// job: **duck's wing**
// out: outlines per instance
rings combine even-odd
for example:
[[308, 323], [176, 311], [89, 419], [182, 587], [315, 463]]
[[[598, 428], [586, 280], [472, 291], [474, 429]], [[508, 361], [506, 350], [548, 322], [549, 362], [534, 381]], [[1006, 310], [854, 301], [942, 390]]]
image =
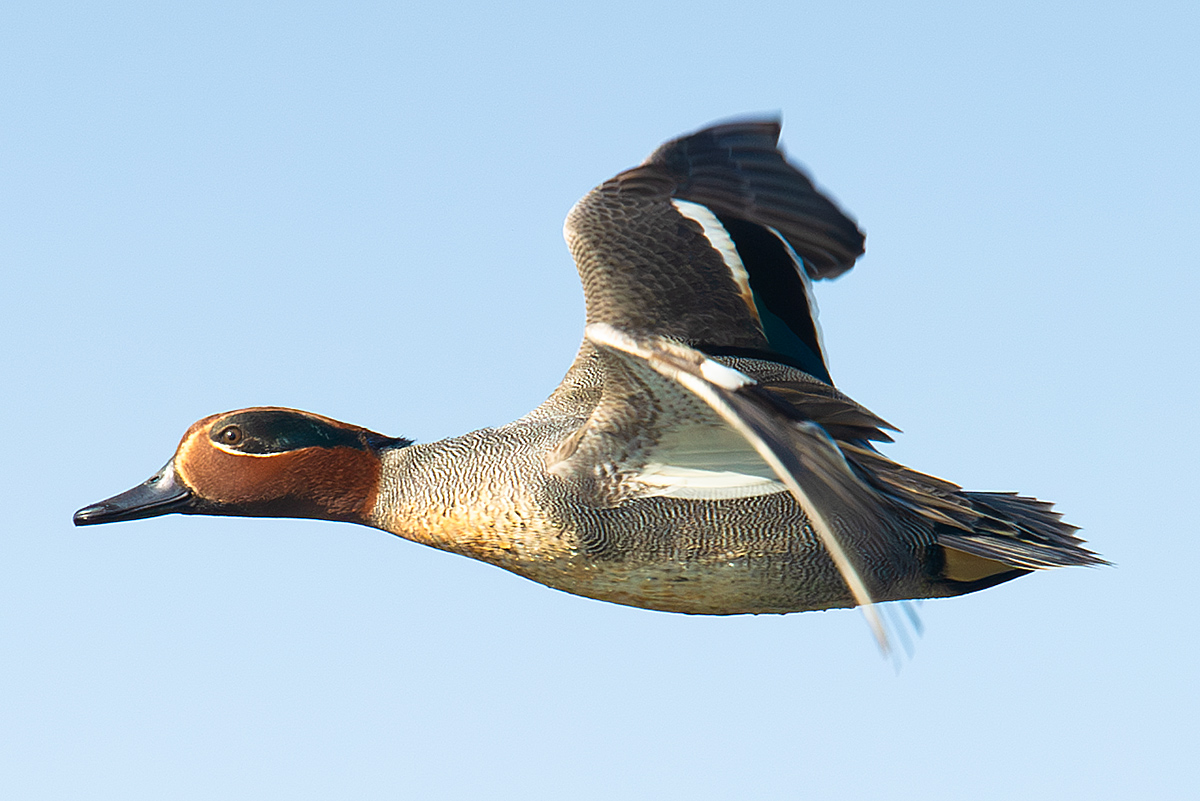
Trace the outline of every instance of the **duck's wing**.
[[714, 126], [664, 144], [639, 166], [619, 174], [587, 194], [569, 213], [564, 231], [584, 286], [588, 323], [605, 323], [623, 329], [664, 335], [691, 343], [710, 353], [741, 354], [768, 353], [830, 383], [808, 285], [809, 279], [834, 277], [850, 269], [863, 250], [864, 237], [853, 221], [815, 187], [807, 175], [785, 159], [778, 146], [778, 120], [736, 122]]
[[[856, 563], [861, 555], [875, 553], [883, 564], [890, 548], [878, 495], [857, 478], [829, 432], [857, 441], [887, 439], [884, 423], [831, 387], [809, 291], [809, 278], [834, 277], [848, 270], [863, 251], [863, 233], [778, 150], [779, 123], [771, 119], [718, 125], [664, 144], [639, 166], [622, 173], [588, 193], [569, 214], [564, 230], [584, 286], [588, 325], [583, 350], [557, 395], [587, 391], [587, 421], [545, 458], [549, 472], [572, 485], [572, 497], [599, 506], [615, 506], [632, 497], [654, 495], [713, 500], [789, 491], [801, 506], [886, 651], [888, 645], [881, 620], [872, 606], [871, 574]], [[749, 365], [746, 374], [720, 363]]]
[[[882, 621], [872, 606], [872, 575], [863, 565], [864, 556], [886, 565], [893, 544], [886, 535], [888, 513], [877, 493], [857, 476], [824, 425], [802, 414], [776, 390], [688, 346], [659, 335], [626, 331], [601, 322], [588, 325], [585, 335], [603, 362], [606, 377], [601, 398], [588, 422], [546, 459], [549, 472], [572, 484], [573, 496], [598, 505], [613, 505], [638, 494], [698, 498], [743, 497], [786, 490], [796, 499], [867, 618], [884, 652], [889, 648]], [[813, 380], [828, 391], [813, 410], [822, 417], [859, 432], [877, 431], [884, 423], [834, 390]]]

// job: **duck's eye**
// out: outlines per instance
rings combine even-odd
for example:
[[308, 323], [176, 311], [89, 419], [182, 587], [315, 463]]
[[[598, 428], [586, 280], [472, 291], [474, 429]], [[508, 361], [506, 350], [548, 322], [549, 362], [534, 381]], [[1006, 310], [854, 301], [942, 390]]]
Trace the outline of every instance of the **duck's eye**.
[[220, 443], [231, 446], [235, 446], [241, 442], [243, 438], [243, 433], [240, 427], [235, 425], [230, 425], [221, 430], [217, 436], [217, 439]]

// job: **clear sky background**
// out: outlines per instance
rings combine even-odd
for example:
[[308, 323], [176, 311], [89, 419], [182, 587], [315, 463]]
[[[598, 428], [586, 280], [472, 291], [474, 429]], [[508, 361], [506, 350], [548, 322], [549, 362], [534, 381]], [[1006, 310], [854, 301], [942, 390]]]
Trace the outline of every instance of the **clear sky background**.
[[[0, 330], [3, 532], [0, 542], [0, 797], [7, 799], [476, 799], [751, 798], [1024, 799], [1189, 797], [1200, 780], [1200, 649], [1193, 597], [1200, 554], [1192, 435], [1199, 405], [1200, 15], [1195, 2], [1087, 3], [648, 2], [456, 4], [14, 2], [0, 8]], [[625, 608], [562, 594], [487, 566], [362, 528], [332, 523], [172, 517], [75, 530], [71, 512], [141, 482], [162, 465], [191, 421], [246, 405], [288, 405], [425, 441], [509, 421], [534, 407], [560, 380], [582, 335], [582, 296], [560, 227], [575, 199], [669, 138], [721, 118], [750, 113], [782, 113], [785, 145], [868, 231], [867, 254], [850, 275], [817, 289], [834, 378], [852, 396], [906, 431], [888, 455], [976, 490], [1017, 490], [1052, 500], [1116, 568], [1059, 570], [920, 608], [927, 632], [898, 676], [879, 656], [858, 611], [704, 619]]]

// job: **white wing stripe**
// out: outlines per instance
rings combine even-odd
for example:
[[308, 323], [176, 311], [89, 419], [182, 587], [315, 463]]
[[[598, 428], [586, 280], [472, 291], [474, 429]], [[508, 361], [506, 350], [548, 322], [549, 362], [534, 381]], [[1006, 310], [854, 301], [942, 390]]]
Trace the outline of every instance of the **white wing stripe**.
[[672, 203], [680, 214], [694, 221], [700, 225], [706, 238], [715, 251], [721, 256], [739, 290], [739, 294], [751, 313], [752, 317], [761, 331], [762, 325], [750, 286], [749, 275], [735, 245], [724, 226], [714, 214], [703, 204], [673, 198]]

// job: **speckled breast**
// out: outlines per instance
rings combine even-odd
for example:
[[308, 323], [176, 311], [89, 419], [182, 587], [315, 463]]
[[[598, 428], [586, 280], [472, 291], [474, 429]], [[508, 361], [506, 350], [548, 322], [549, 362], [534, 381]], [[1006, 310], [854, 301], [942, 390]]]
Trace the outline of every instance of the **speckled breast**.
[[[704, 500], [657, 497], [632, 498], [610, 509], [581, 505], [544, 469], [542, 455], [564, 435], [550, 426], [519, 422], [503, 428], [479, 431], [439, 443], [410, 446], [387, 455], [374, 524], [404, 538], [485, 561], [560, 590], [605, 601], [663, 611], [699, 614], [781, 613], [854, 605], [847, 587], [816, 538], [799, 507], [786, 492], [747, 498]], [[861, 566], [879, 600], [922, 596], [929, 592], [924, 566], [932, 535], [915, 526], [879, 564]]]

